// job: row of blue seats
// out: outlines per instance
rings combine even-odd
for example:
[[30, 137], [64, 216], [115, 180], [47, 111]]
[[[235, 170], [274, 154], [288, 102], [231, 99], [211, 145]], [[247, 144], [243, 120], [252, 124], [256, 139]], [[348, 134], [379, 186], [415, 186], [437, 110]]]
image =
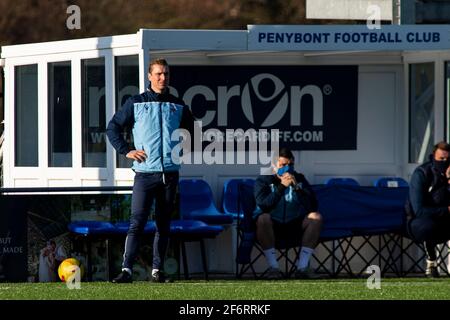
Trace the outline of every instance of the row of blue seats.
[[[185, 179], [180, 181], [180, 210], [182, 219], [195, 219], [203, 221], [209, 224], [227, 224], [232, 223], [233, 219], [236, 219], [239, 211], [238, 204], [239, 195], [238, 188], [239, 184], [246, 184], [254, 187], [255, 179], [232, 179], [225, 181], [223, 190], [222, 203], [223, 212], [217, 209], [214, 200], [212, 190], [206, 181], [199, 179]], [[402, 178], [398, 177], [381, 177], [374, 182], [374, 186], [379, 187], [408, 187], [408, 182]], [[324, 185], [348, 185], [359, 186], [359, 184], [354, 178], [329, 178]]]
[[[182, 179], [179, 184], [180, 190], [180, 206], [181, 220], [173, 220], [171, 226], [171, 233], [184, 232], [194, 232], [194, 230], [202, 232], [207, 232], [211, 230], [212, 233], [221, 232], [222, 230], [217, 229], [217, 225], [222, 225], [231, 224], [237, 217], [239, 211], [238, 204], [239, 197], [238, 186], [243, 183], [253, 187], [255, 179], [233, 179], [227, 180], [224, 184], [222, 202], [223, 208], [223, 212], [216, 207], [212, 191], [208, 183], [201, 179]], [[129, 226], [129, 222], [121, 222], [114, 224], [107, 222], [83, 221], [74, 223], [69, 226], [70, 230], [79, 234], [95, 233], [110, 234], [126, 234]], [[397, 177], [384, 177], [375, 180], [375, 186], [380, 187], [407, 187], [408, 183], [404, 179]], [[324, 183], [327, 185], [350, 185], [359, 186], [358, 182], [351, 178], [331, 178]], [[149, 221], [145, 229], [145, 233], [154, 233], [156, 228], [153, 221]], [[214, 225], [213, 229], [207, 229], [213, 227], [210, 225]]]
[[[404, 179], [400, 177], [382, 177], [377, 179], [376, 179], [373, 184], [374, 187], [407, 187], [409, 186], [408, 182]], [[352, 178], [329, 178], [323, 183], [326, 185], [342, 185], [357, 186], [361, 185], [354, 179]]]
[[[202, 263], [205, 279], [208, 280], [208, 270], [206, 260], [206, 255], [205, 246], [203, 240], [208, 238], [212, 239], [219, 235], [225, 229], [221, 226], [215, 225], [208, 225], [202, 221], [194, 220], [172, 220], [170, 227], [170, 236], [178, 242], [181, 247], [181, 251], [185, 278], [188, 279], [189, 275], [185, 242], [196, 241], [200, 243]], [[87, 275], [88, 281], [92, 281], [92, 268], [91, 245], [91, 239], [95, 238], [100, 239], [105, 239], [107, 250], [109, 252], [109, 239], [115, 236], [125, 236], [129, 228], [129, 222], [119, 222], [114, 224], [110, 222], [98, 221], [76, 221], [70, 223], [68, 227], [71, 233], [75, 235], [80, 236], [87, 240]], [[149, 221], [144, 229], [145, 234], [153, 235], [156, 231], [156, 226], [154, 221]], [[111, 263], [109, 254], [107, 254], [107, 279], [111, 279], [110, 269]]]
[[[241, 183], [254, 186], [256, 180], [252, 179], [231, 179], [224, 182], [222, 202], [224, 213], [233, 217], [236, 218], [239, 211], [238, 204], [238, 185]], [[382, 177], [374, 180], [374, 186], [377, 187], [387, 188], [408, 187], [408, 183], [405, 179], [398, 177]], [[359, 182], [352, 178], [331, 178], [325, 181], [324, 185], [336, 185], [359, 186]], [[193, 182], [185, 179], [185, 189], [189, 189], [187, 185], [194, 183], [201, 183], [199, 182]], [[211, 205], [213, 205], [213, 198], [210, 199]], [[201, 182], [206, 188], [206, 182]], [[212, 191], [207, 192], [212, 196]], [[219, 212], [216, 208], [215, 212]], [[187, 197], [185, 200], [188, 201]]]
[[[76, 234], [85, 235], [126, 235], [129, 228], [129, 222], [119, 222], [114, 224], [110, 222], [102, 221], [74, 221], [69, 224], [69, 231], [70, 231]], [[209, 236], [214, 237], [223, 231], [223, 227], [216, 225], [209, 225], [204, 222], [196, 220], [173, 220], [171, 222], [170, 231], [171, 235], [188, 234], [195, 234], [202, 233], [205, 237]], [[149, 221], [144, 229], [144, 234], [154, 234], [156, 231], [156, 226], [154, 221]]]
[[[223, 205], [223, 212], [219, 211], [215, 205], [212, 191], [209, 185], [206, 181], [199, 179], [182, 179], [179, 184], [181, 220], [172, 220], [170, 230], [171, 236], [177, 238], [183, 243], [186, 241], [200, 241], [202, 249], [202, 259], [204, 267], [205, 277], [207, 280], [208, 274], [204, 249], [203, 238], [214, 238], [224, 230], [223, 225], [232, 223], [234, 219], [238, 217], [239, 209], [239, 185], [244, 184], [253, 187], [255, 182], [253, 179], [232, 179], [225, 182], [224, 186], [222, 203]], [[93, 236], [108, 237], [115, 235], [126, 235], [129, 228], [129, 222], [118, 222], [114, 224], [110, 222], [92, 221], [76, 221], [69, 224], [69, 230], [74, 234], [81, 235], [87, 237]], [[403, 187], [408, 186], [407, 182], [401, 178], [382, 178], [377, 180], [375, 185], [379, 187]], [[356, 180], [349, 178], [334, 178], [329, 180], [324, 184], [331, 185], [341, 184], [359, 186]], [[156, 231], [155, 221], [149, 221], [144, 229], [144, 233], [153, 235]], [[187, 274], [186, 253], [183, 249], [183, 259], [185, 267], [185, 276], [187, 279]], [[88, 270], [89, 278], [91, 278], [91, 265], [89, 256]]]

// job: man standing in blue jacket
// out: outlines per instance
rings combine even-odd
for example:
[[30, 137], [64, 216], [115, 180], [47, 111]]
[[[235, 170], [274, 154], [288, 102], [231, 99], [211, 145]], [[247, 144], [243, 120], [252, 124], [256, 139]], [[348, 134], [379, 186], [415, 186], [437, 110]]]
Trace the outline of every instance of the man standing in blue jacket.
[[255, 198], [257, 206], [254, 215], [256, 222], [256, 237], [264, 251], [269, 268], [265, 278], [272, 279], [280, 279], [282, 276], [277, 259], [275, 248], [275, 243], [279, 240], [285, 241], [291, 247], [301, 245], [299, 258], [296, 264], [295, 278], [317, 278], [309, 267], [309, 261], [319, 240], [322, 223], [322, 217], [317, 210], [318, 206], [316, 197], [309, 183], [303, 175], [294, 171], [294, 156], [288, 148], [281, 148], [274, 163], [273, 173], [269, 175], [262, 175], [257, 178], [255, 185]]
[[430, 277], [439, 277], [438, 268], [437, 269], [436, 245], [450, 240], [450, 193], [449, 189], [450, 173], [450, 146], [447, 142], [443, 141], [435, 145], [430, 160], [416, 168], [411, 177], [409, 197], [409, 203], [407, 207], [408, 219], [407, 225], [410, 236], [417, 242], [421, 243], [425, 242], [425, 246], [427, 257], [426, 275]]
[[[132, 283], [132, 268], [138, 252], [140, 239], [148, 219], [152, 203], [156, 200], [155, 214], [156, 232], [153, 245], [152, 282], [167, 282], [168, 280], [162, 269], [169, 238], [171, 215], [174, 209], [175, 196], [179, 178], [179, 162], [172, 159], [172, 149], [180, 142], [172, 140], [172, 133], [178, 129], [185, 129], [193, 133], [194, 119], [189, 109], [182, 100], [177, 98], [169, 93], [169, 66], [165, 59], [157, 59], [150, 62], [148, 73], [150, 85], [146, 92], [129, 98], [122, 107], [113, 117], [109, 123], [106, 132], [110, 142], [117, 151], [129, 158], [134, 160], [132, 168], [135, 172], [132, 199], [130, 224], [125, 243], [125, 251], [123, 257], [122, 272], [112, 282], [117, 283]], [[134, 149], [130, 149], [122, 134], [124, 128], [132, 128], [134, 143]]]

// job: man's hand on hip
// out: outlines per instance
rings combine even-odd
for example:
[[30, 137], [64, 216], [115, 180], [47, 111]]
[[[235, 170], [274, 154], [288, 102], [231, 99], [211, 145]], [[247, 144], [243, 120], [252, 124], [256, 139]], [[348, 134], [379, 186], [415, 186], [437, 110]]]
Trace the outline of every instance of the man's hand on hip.
[[126, 155], [127, 158], [135, 160], [139, 162], [139, 163], [145, 161], [147, 157], [146, 153], [142, 150], [133, 150], [129, 152]]

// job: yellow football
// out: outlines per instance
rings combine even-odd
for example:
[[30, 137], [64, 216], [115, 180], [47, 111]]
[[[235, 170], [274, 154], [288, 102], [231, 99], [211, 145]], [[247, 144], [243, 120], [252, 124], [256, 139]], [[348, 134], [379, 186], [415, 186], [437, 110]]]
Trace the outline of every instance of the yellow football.
[[82, 278], [84, 269], [80, 262], [77, 259], [73, 258], [68, 258], [61, 262], [61, 263], [58, 268], [58, 274], [61, 281], [66, 282], [70, 277], [76, 273], [77, 269], [79, 269], [80, 273], [80, 279]]

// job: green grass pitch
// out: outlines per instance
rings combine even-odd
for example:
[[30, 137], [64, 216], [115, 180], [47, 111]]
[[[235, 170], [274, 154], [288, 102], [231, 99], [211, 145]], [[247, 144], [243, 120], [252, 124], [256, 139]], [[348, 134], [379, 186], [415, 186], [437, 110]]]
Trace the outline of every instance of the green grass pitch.
[[202, 280], [188, 281], [178, 281], [166, 284], [155, 284], [141, 281], [130, 284], [114, 284], [106, 282], [81, 282], [81, 289], [68, 289], [65, 283], [0, 283], [0, 300], [13, 299], [90, 300], [94, 299], [147, 300], [250, 300], [353, 300], [380, 299], [387, 300], [416, 299], [450, 299], [450, 278], [435, 279], [417, 278], [390, 278], [381, 280], [381, 289], [368, 289], [366, 285], [366, 279], [300, 280], [273, 281], [255, 280], [212, 280], [207, 282]]

